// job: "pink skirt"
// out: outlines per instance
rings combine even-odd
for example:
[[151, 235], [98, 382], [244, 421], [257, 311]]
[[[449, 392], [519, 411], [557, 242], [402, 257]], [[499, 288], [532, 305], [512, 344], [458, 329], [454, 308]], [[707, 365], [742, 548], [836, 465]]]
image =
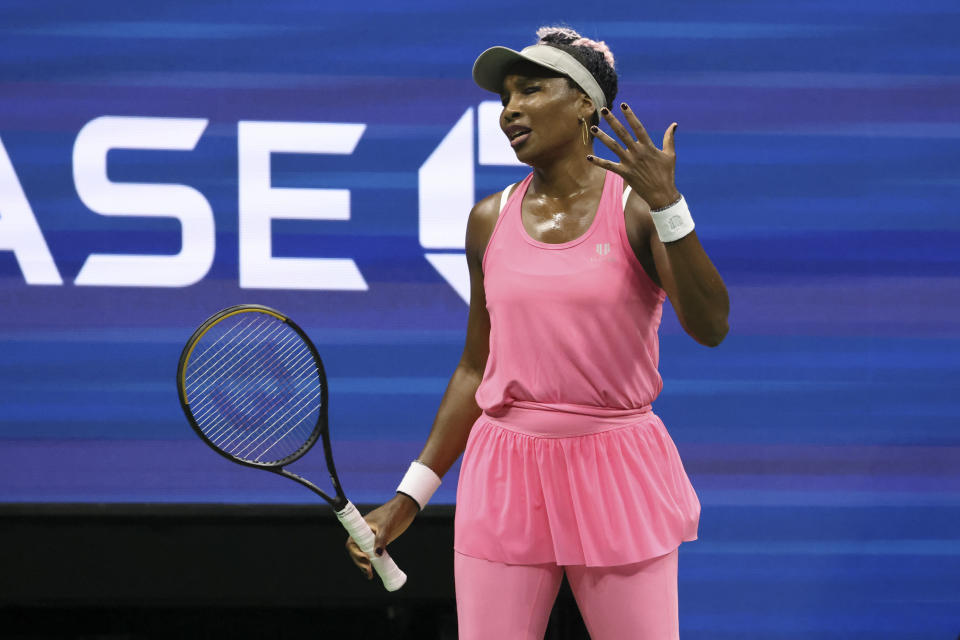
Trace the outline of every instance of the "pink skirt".
[[640, 409], [618, 410], [537, 404], [532, 402], [517, 402], [496, 418], [484, 413], [474, 423], [464, 452], [457, 489], [454, 550], [466, 555], [511, 564], [554, 563], [560, 565], [610, 566], [634, 563], [671, 552], [683, 541], [696, 540], [701, 505], [684, 469], [678, 451], [660, 418], [647, 406]]

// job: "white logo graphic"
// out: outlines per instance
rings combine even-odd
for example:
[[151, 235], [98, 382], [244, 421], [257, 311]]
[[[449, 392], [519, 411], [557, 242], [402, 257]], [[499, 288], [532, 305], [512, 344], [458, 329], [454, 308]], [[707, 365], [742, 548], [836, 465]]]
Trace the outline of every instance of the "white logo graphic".
[[[428, 250], [459, 250], [426, 253], [425, 257], [464, 300], [469, 303], [470, 287], [468, 269], [463, 251], [467, 220], [475, 198], [474, 172], [476, 163], [483, 166], [525, 166], [515, 158], [515, 154], [499, 127], [499, 116], [503, 106], [498, 101], [484, 101], [477, 106], [477, 127], [474, 126], [474, 107], [468, 108], [420, 168], [418, 176], [419, 202], [419, 236], [422, 247]], [[475, 131], [478, 151], [476, 161], [474, 139]]]
[[616, 261], [616, 254], [611, 255], [611, 243], [606, 242], [595, 243], [595, 255], [591, 255], [589, 258], [589, 262], [594, 263], [598, 263]]

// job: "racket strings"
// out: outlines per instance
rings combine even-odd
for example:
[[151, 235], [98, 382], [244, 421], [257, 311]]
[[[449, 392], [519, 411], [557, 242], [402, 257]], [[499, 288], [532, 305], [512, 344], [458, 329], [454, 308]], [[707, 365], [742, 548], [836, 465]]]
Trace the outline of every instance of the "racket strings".
[[[243, 434], [239, 431], [230, 431], [230, 426], [236, 423], [237, 418], [242, 419], [249, 423], [255, 424], [259, 423], [278, 411], [282, 406], [283, 398], [276, 397], [264, 399], [252, 393], [250, 399], [236, 409], [231, 410], [230, 404], [219, 398], [215, 399], [218, 404], [226, 407], [220, 411], [221, 415], [220, 419], [211, 426], [211, 430], [208, 436], [216, 445], [222, 447], [233, 446], [237, 437]], [[232, 433], [234, 438], [226, 440]]]
[[[258, 414], [249, 412], [257, 410], [256, 405], [262, 398], [254, 394], [247, 394], [244, 401], [240, 396], [250, 387], [262, 384], [271, 376], [271, 368], [267, 367], [260, 373], [255, 375], [248, 380], [246, 385], [236, 384], [232, 392], [216, 398], [217, 404], [208, 406], [208, 413], [218, 405], [222, 405], [228, 402], [233, 403], [242, 402], [237, 408], [240, 413], [249, 413], [251, 422], [262, 418], [275, 405], [283, 399], [278, 395], [261, 403]], [[212, 439], [218, 438], [220, 425], [213, 421], [208, 436]], [[311, 361], [304, 361], [292, 374], [299, 375], [306, 372], [310, 366]], [[230, 424], [228, 416], [221, 412], [221, 424], [225, 426]], [[288, 339], [292, 344], [287, 347], [287, 351], [295, 346], [298, 336], [294, 335]], [[251, 359], [252, 365], [256, 366], [256, 361]], [[279, 354], [286, 356], [286, 351]]]
[[[262, 461], [264, 456], [278, 445], [289, 440], [286, 436], [294, 435], [290, 440], [305, 442], [311, 432], [303, 430], [303, 422], [300, 418], [305, 414], [311, 414], [314, 409], [314, 405], [321, 395], [318, 389], [314, 395], [303, 399], [298, 406], [289, 408], [284, 412], [283, 421], [275, 420], [276, 427], [273, 431], [264, 433], [256, 440], [249, 443], [235, 454], [241, 457], [249, 457], [252, 451], [256, 451], [260, 448], [255, 460]], [[285, 427], [287, 431], [280, 433]], [[290, 451], [284, 454], [289, 456]]]
[[185, 379], [189, 381], [203, 375], [227, 353], [222, 349], [217, 349], [218, 345], [227, 339], [236, 331], [242, 334], [245, 329], [255, 325], [254, 318], [244, 318], [243, 320], [233, 323], [214, 340], [203, 338], [205, 342], [203, 346], [198, 342], [194, 349], [198, 354], [192, 357], [190, 369], [186, 372]]
[[322, 397], [322, 388], [316, 377], [311, 354], [304, 348], [304, 363], [297, 373], [302, 376], [296, 386], [296, 393], [286, 405], [277, 402], [272, 408], [273, 413], [265, 423], [258, 437], [241, 441], [242, 448], [236, 450], [240, 456], [253, 458], [258, 461], [263, 461], [266, 455], [279, 447], [271, 458], [278, 459], [291, 454], [308, 440], [312, 434]]
[[188, 361], [184, 373], [185, 390], [195, 422], [208, 440], [219, 449], [232, 456], [249, 461], [270, 462], [284, 459], [305, 445], [312, 438], [323, 396], [323, 388], [312, 352], [299, 334], [279, 318], [262, 312], [246, 312], [221, 319], [201, 337], [194, 349], [196, 355]]
[[[296, 407], [290, 402], [290, 397], [275, 397], [263, 402], [255, 414], [250, 414], [249, 421], [255, 423], [264, 422], [263, 427], [259, 430], [259, 434], [254, 431], [246, 432], [247, 438], [237, 442], [237, 438], [245, 433], [238, 431], [226, 433], [233, 433], [233, 438], [226, 440], [214, 440], [214, 444], [223, 448], [229, 448], [242, 457], [249, 451], [249, 447], [243, 448], [245, 444], [256, 446], [266, 439], [276, 436], [276, 430], [268, 431], [279, 423], [277, 429], [282, 428], [286, 421], [297, 417], [299, 413], [294, 411]], [[301, 399], [298, 404], [302, 405], [319, 399], [320, 395], [319, 387], [315, 394]], [[303, 434], [305, 440], [310, 434], [312, 428]], [[250, 441], [250, 436], [255, 436], [256, 440]], [[309, 363], [304, 365], [303, 369], [308, 369]], [[298, 423], [293, 426], [303, 426]]]
[[226, 349], [215, 358], [215, 368], [208, 367], [206, 371], [197, 373], [196, 379], [200, 380], [200, 376], [208, 381], [208, 386], [204, 388], [201, 381], [196, 391], [202, 393], [211, 386], [233, 375], [236, 369], [251, 364], [250, 360], [244, 358], [245, 353], [238, 354], [237, 350], [252, 344], [257, 344], [257, 340], [266, 340], [271, 338], [269, 330], [272, 329], [274, 334], [283, 327], [255, 327], [248, 333], [240, 332], [234, 335], [229, 342], [225, 343]]
[[[310, 437], [315, 419], [314, 411], [320, 399], [319, 387], [314, 393], [303, 396], [304, 382], [300, 381], [299, 385], [278, 384], [275, 377], [267, 377], [266, 381], [272, 384], [271, 388], [263, 390], [264, 376], [260, 376], [250, 384], [237, 383], [235, 374], [232, 380], [226, 383], [228, 396], [222, 392], [212, 395], [215, 421], [211, 422], [211, 439], [215, 445], [234, 456], [261, 461], [267, 452], [275, 450], [276, 456], [283, 457], [293, 452]], [[296, 375], [311, 373], [310, 362], [304, 362], [290, 372]], [[298, 391], [302, 397], [297, 401], [294, 395]]]
[[[275, 396], [264, 399], [259, 407], [252, 407], [253, 400], [247, 402], [243, 409], [248, 412], [250, 422], [259, 423], [268, 420], [272, 421], [282, 417], [286, 413], [288, 412], [290, 401], [298, 390], [296, 388], [293, 392], [286, 390]], [[216, 434], [219, 443], [223, 441], [219, 439], [220, 434]], [[254, 400], [258, 399], [254, 396]], [[267, 428], [266, 424], [263, 428]]]
[[[266, 369], [255, 377], [247, 380], [248, 384], [253, 385], [263, 382], [270, 373], [269, 369]], [[248, 369], [236, 371], [235, 374], [243, 378], [250, 369], [257, 366], [257, 359], [248, 359], [244, 361]], [[289, 346], [286, 348], [291, 349], [295, 346], [299, 336], [295, 334], [287, 335], [285, 339]], [[240, 385], [235, 385], [235, 392], [231, 395], [235, 396], [242, 392], [244, 387]], [[209, 404], [203, 409], [208, 413], [214, 409], [217, 405]], [[203, 412], [199, 411], [194, 415], [199, 419], [203, 419], [207, 417]], [[223, 398], [224, 402], [229, 401], [235, 401], [236, 398], [228, 395]], [[246, 401], [252, 404], [256, 399], [252, 396]], [[281, 356], [286, 356], [285, 352], [281, 351], [276, 355]], [[242, 411], [247, 407], [241, 407]]]

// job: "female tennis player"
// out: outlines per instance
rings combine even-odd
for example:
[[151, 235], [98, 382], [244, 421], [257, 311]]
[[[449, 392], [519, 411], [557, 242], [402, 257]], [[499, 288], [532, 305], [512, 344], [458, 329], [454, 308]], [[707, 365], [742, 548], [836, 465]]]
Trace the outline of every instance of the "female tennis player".
[[[539, 42], [518, 52], [501, 46], [485, 50], [476, 60], [472, 76], [481, 87], [499, 94], [504, 105], [499, 124], [519, 159], [533, 168], [524, 180], [478, 202], [470, 212], [465, 240], [472, 291], [464, 352], [446, 390], [424, 448], [403, 479], [394, 498], [366, 515], [380, 550], [407, 529], [462, 452], [455, 516], [454, 568], [460, 640], [542, 638], [564, 571], [593, 640], [678, 639], [677, 554], [680, 543], [697, 539], [700, 505], [669, 433], [650, 405], [660, 392], [658, 333], [664, 299], [668, 296], [685, 331], [700, 344], [716, 347], [728, 333], [729, 294], [697, 238], [689, 210], [674, 181], [676, 122], [666, 129], [661, 150], [651, 141], [633, 109], [620, 102], [627, 127], [611, 113], [618, 88], [613, 56], [607, 46], [566, 28], [544, 27], [537, 31]], [[620, 159], [615, 163], [591, 155], [594, 135]], [[353, 561], [370, 576], [370, 562], [350, 539], [346, 544]], [[620, 142], [597, 127], [602, 116]]]

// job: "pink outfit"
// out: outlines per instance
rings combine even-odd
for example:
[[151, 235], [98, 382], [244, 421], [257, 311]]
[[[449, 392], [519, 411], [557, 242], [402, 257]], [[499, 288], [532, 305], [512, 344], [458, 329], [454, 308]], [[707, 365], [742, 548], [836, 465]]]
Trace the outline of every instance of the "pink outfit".
[[455, 551], [465, 555], [503, 563], [608, 566], [631, 564], [669, 553], [682, 542], [697, 539], [700, 504], [668, 431], [650, 406], [664, 385], [657, 370], [659, 355], [658, 329], [666, 293], [648, 277], [628, 244], [623, 213], [623, 179], [607, 171], [599, 207], [587, 232], [570, 242], [552, 244], [535, 241], [522, 226], [521, 203], [533, 176], [532, 172], [514, 189], [500, 215], [483, 258], [485, 292], [491, 324], [489, 358], [475, 398], [483, 412], [472, 427], [460, 470], [455, 517]]
[[678, 581], [678, 548], [666, 554], [637, 563], [612, 567], [558, 566], [552, 563], [527, 565], [505, 564], [454, 553], [455, 585], [457, 594], [458, 636], [460, 640], [542, 640], [562, 579], [565, 572], [591, 640], [622, 640], [626, 638], [641, 638], [645, 640], [679, 640]]

